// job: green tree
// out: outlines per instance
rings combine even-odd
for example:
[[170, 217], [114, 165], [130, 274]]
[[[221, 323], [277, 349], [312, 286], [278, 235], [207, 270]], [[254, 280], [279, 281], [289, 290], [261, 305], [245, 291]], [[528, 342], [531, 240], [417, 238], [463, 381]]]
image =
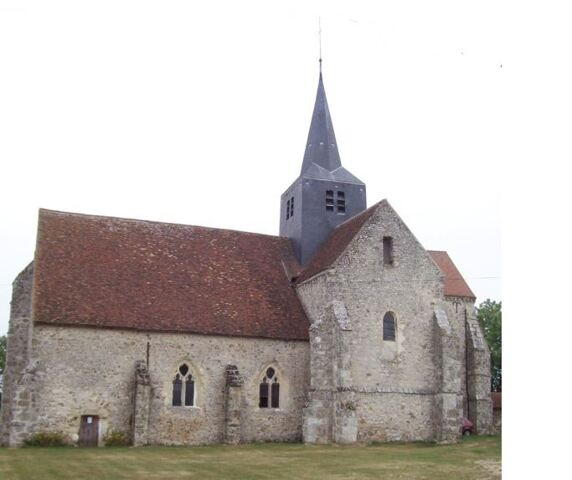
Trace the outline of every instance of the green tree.
[[477, 316], [485, 337], [489, 346], [491, 354], [491, 390], [497, 392], [502, 391], [502, 303], [487, 299], [480, 304], [477, 308]]
[[0, 336], [0, 372], [3, 372], [5, 367], [6, 353], [6, 346], [7, 338], [4, 334], [4, 336]]

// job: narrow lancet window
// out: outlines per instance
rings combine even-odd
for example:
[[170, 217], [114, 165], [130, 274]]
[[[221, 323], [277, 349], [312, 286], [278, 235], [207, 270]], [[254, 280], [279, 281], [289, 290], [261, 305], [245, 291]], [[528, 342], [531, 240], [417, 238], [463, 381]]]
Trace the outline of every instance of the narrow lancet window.
[[286, 212], [286, 219], [287, 221], [290, 217], [290, 200], [287, 201]]
[[291, 197], [290, 202], [290, 217], [293, 217], [294, 215], [294, 197]]
[[395, 336], [396, 326], [395, 317], [392, 312], [388, 312], [384, 315], [383, 322], [383, 340], [390, 341], [395, 341]]
[[383, 237], [383, 261], [385, 265], [393, 265], [394, 260], [393, 249], [393, 241], [392, 237], [391, 237], [385, 236], [387, 237]]
[[188, 375], [188, 376], [185, 381], [185, 406], [193, 406], [194, 404], [194, 383], [195, 383], [191, 375]]
[[182, 381], [179, 374], [177, 374], [173, 382], [172, 403], [173, 406], [181, 406], [182, 404]]
[[268, 408], [268, 396], [269, 398], [268, 391], [268, 383], [266, 383], [266, 379], [264, 379], [259, 388], [259, 407], [262, 408]]
[[277, 383], [277, 379], [275, 379], [271, 387], [271, 407], [274, 408], [279, 408], [279, 397], [280, 385], [281, 384]]

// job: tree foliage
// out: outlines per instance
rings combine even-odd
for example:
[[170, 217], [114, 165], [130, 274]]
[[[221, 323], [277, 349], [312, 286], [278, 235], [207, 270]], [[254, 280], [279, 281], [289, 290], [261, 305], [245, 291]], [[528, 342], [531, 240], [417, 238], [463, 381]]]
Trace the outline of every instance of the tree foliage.
[[487, 299], [480, 304], [477, 308], [477, 316], [485, 337], [489, 346], [491, 354], [491, 390], [497, 392], [502, 391], [502, 303]]
[[0, 373], [4, 371], [6, 358], [6, 350], [7, 338], [4, 334], [4, 336], [0, 336]]

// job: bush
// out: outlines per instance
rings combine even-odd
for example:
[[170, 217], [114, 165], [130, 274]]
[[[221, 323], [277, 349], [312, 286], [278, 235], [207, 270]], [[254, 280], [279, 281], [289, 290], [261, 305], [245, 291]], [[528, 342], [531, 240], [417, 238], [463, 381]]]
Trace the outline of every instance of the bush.
[[121, 446], [127, 446], [131, 445], [131, 441], [129, 436], [123, 432], [110, 430], [105, 435], [103, 439], [104, 445], [108, 447]]
[[70, 446], [71, 442], [68, 436], [61, 432], [38, 432], [27, 438], [24, 442], [24, 447], [61, 447]]

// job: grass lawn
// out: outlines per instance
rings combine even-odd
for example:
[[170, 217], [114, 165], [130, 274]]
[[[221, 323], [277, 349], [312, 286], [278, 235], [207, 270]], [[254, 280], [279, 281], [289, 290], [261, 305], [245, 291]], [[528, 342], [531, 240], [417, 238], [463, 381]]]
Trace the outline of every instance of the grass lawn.
[[433, 479], [438, 480], [501, 479], [501, 437], [468, 437], [456, 445], [414, 444], [384, 444], [364, 446], [311, 446], [300, 444], [250, 444], [234, 447], [228, 446], [113, 448], [46, 448], [0, 449], [0, 480], [96, 479], [100, 480], [149, 479], [286, 479], [365, 479], [372, 478], [395, 479]]

